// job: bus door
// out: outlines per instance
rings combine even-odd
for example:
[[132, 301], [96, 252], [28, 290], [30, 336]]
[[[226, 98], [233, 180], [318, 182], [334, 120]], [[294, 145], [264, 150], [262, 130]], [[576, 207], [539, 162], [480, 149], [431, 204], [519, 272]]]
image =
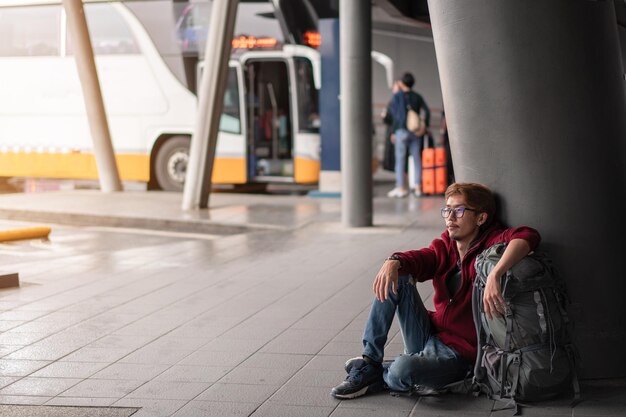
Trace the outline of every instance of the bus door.
[[212, 182], [218, 184], [242, 184], [248, 182], [249, 177], [246, 156], [246, 139], [245, 104], [243, 71], [240, 63], [230, 60], [229, 68], [224, 96], [222, 114], [220, 120], [217, 145], [212, 176]]
[[[241, 64], [234, 60], [230, 60], [228, 70], [226, 86], [224, 93], [222, 113], [220, 118], [218, 135], [212, 175], [212, 184], [245, 184], [249, 178], [246, 157], [246, 126], [244, 86], [243, 72]], [[155, 170], [158, 178], [161, 171], [164, 180], [159, 180], [159, 183], [172, 184], [166, 188], [170, 190], [182, 191], [189, 157], [189, 139], [179, 136], [168, 139], [165, 145], [159, 148]], [[197, 64], [196, 75], [196, 85], [201, 86], [200, 82], [206, 61], [202, 61]]]
[[321, 145], [320, 135], [319, 94], [320, 79], [319, 56], [317, 52], [301, 46], [290, 46], [294, 48], [304, 49], [305, 55], [294, 55], [289, 59], [292, 64], [292, 93], [291, 97], [294, 114], [293, 156], [294, 160], [294, 182], [302, 184], [311, 184], [318, 183], [320, 174], [321, 165], [320, 161]]
[[290, 84], [291, 74], [289, 62], [283, 58], [268, 58], [247, 59], [244, 64], [244, 70], [246, 81], [246, 88], [248, 131], [248, 170], [251, 180], [262, 182], [292, 182], [294, 178], [293, 143], [293, 124], [290, 94]]

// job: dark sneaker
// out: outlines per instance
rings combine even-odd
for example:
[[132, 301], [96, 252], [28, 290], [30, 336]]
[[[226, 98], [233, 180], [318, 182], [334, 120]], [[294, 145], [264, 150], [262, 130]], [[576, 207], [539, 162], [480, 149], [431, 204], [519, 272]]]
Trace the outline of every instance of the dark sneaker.
[[[358, 356], [360, 357], [355, 357], [350, 359], [346, 361], [344, 367], [345, 371], [349, 374], [352, 367], [355, 363], [360, 363], [356, 361], [364, 360], [362, 356]], [[382, 365], [384, 369], [388, 368], [394, 360], [383, 360]]]
[[[371, 393], [380, 391], [384, 389], [383, 374], [383, 370], [382, 366], [369, 364], [363, 358], [357, 358], [350, 361], [348, 376], [343, 382], [331, 390], [331, 395], [336, 398], [341, 399], [350, 399], [359, 397], [367, 393]], [[345, 367], [348, 368], [348, 362]]]
[[359, 357], [355, 357], [350, 359], [345, 362], [344, 368], [347, 374], [348, 373], [349, 374], [354, 364], [358, 362], [356, 361], [362, 361], [364, 357], [360, 356]]

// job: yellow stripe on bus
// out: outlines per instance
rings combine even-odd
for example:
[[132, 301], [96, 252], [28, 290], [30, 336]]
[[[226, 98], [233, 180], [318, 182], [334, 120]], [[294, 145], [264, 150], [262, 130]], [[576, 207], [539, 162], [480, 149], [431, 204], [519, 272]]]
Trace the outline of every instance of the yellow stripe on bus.
[[[9, 152], [0, 154], [0, 176], [46, 177], [51, 178], [78, 179], [98, 179], [97, 168], [94, 155], [86, 153], [43, 153]], [[129, 181], [149, 181], [150, 155], [134, 154], [117, 154], [116, 159], [121, 179]]]
[[318, 161], [296, 157], [294, 161], [294, 180], [296, 183], [307, 184], [313, 184], [319, 182], [320, 166], [321, 168], [320, 161]]
[[215, 158], [212, 178], [212, 182], [218, 184], [243, 184], [247, 182], [246, 169], [246, 160], [243, 158]]
[[[98, 179], [98, 173], [94, 155], [89, 153], [46, 153], [9, 152], [0, 154], [0, 176], [37, 177], [71, 179]], [[147, 182], [150, 178], [150, 157], [146, 154], [117, 154], [116, 159], [121, 180]], [[216, 158], [214, 164], [213, 182], [227, 184], [245, 183], [247, 181], [246, 174], [246, 161], [242, 158]]]

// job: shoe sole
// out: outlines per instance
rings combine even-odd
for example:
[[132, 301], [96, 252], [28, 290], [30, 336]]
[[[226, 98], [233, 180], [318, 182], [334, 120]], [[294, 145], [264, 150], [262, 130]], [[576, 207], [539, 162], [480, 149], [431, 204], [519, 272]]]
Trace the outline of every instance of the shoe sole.
[[331, 394], [334, 398], [341, 399], [353, 399], [362, 396], [366, 394], [370, 386], [366, 386], [360, 390], [353, 393], [347, 394], [338, 394], [334, 392], [331, 392]]
[[338, 394], [331, 390], [331, 394], [334, 398], [341, 399], [353, 399], [365, 395], [368, 391], [372, 390], [373, 393], [379, 392], [385, 389], [385, 384], [381, 381], [379, 382], [375, 382], [357, 391], [352, 393], [342, 394]]

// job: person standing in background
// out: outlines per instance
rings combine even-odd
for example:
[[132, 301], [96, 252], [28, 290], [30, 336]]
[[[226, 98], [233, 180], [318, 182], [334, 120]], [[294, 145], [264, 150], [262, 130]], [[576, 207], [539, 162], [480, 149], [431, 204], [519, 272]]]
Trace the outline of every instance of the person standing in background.
[[[391, 114], [391, 98], [386, 108], [381, 112], [381, 119], [385, 126], [385, 137], [383, 161], [382, 166], [387, 171], [395, 172], [395, 147], [392, 141], [394, 131], [393, 128], [393, 118]], [[399, 80], [395, 80], [391, 89], [391, 97], [399, 91], [400, 91]], [[405, 177], [408, 170], [408, 153], [405, 162]]]
[[395, 147], [395, 173], [396, 181], [395, 188], [390, 191], [387, 195], [392, 198], [401, 198], [406, 197], [409, 193], [408, 186], [408, 182], [405, 176], [405, 160], [408, 151], [412, 154], [415, 171], [415, 187], [414, 192], [416, 196], [421, 196], [421, 176], [422, 172], [421, 161], [421, 152], [423, 145], [423, 136], [419, 137], [408, 131], [406, 126], [407, 112], [407, 108], [409, 107], [421, 115], [423, 110], [425, 124], [428, 126], [430, 121], [430, 109], [421, 95], [411, 89], [415, 82], [414, 76], [409, 72], [405, 72], [398, 83], [399, 91], [393, 95], [389, 109], [393, 119], [391, 140]]

